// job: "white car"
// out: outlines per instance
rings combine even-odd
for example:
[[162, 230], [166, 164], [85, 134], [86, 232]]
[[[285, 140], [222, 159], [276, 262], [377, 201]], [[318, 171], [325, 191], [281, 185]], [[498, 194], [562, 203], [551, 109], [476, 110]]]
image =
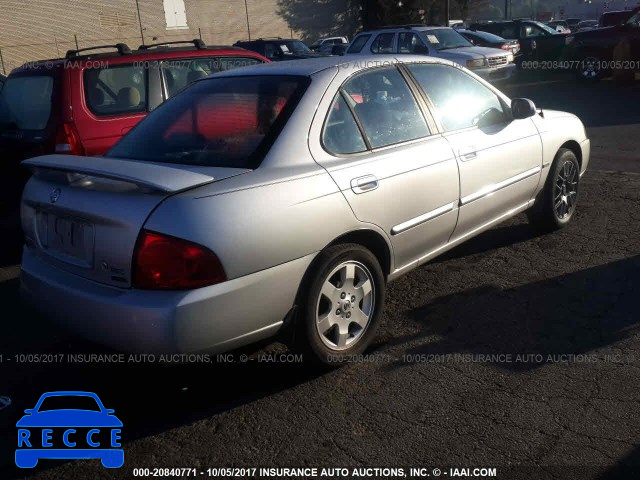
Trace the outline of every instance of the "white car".
[[340, 36], [338, 37], [327, 37], [319, 39], [315, 42], [308, 48], [315, 51], [326, 45], [347, 44], [349, 43], [347, 37]]
[[511, 79], [516, 74], [516, 67], [513, 54], [500, 49], [475, 46], [453, 28], [428, 26], [404, 27], [385, 28], [373, 31], [362, 32], [355, 37], [347, 50], [346, 55], [395, 54], [424, 54], [452, 61], [471, 70], [480, 77], [491, 82], [504, 81]]

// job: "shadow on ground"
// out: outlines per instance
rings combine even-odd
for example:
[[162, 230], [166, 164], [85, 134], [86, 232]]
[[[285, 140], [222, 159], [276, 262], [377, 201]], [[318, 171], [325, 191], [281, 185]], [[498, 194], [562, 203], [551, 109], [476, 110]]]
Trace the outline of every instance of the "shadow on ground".
[[[637, 301], [640, 296], [640, 255], [630, 258], [514, 288], [505, 289], [495, 286], [475, 288], [456, 294], [439, 298], [411, 311], [412, 320], [420, 326], [421, 333], [396, 339], [393, 343], [399, 344], [434, 335], [441, 340], [408, 349], [405, 354], [434, 355], [459, 354], [492, 355], [497, 359], [485, 362], [510, 371], [527, 371], [546, 365], [550, 356], [588, 354], [594, 350], [617, 343], [637, 334], [640, 324]], [[483, 250], [482, 242], [476, 242], [475, 249]], [[399, 368], [404, 364], [397, 363], [391, 368]], [[512, 362], [503, 361], [509, 354]], [[527, 355], [520, 360], [516, 361], [518, 355]]]

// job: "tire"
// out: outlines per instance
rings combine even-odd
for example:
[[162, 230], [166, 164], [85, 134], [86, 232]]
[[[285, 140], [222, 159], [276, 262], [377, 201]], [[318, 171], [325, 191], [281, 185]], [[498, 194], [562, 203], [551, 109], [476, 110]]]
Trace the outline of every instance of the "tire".
[[336, 367], [347, 362], [350, 357], [363, 353], [374, 337], [380, 321], [385, 297], [385, 278], [378, 260], [370, 251], [358, 244], [343, 244], [330, 247], [320, 253], [302, 283], [298, 300], [299, 314], [296, 320], [296, 333], [294, 341], [294, 349], [303, 354], [305, 359], [314, 364], [325, 367]]
[[603, 59], [598, 52], [586, 52], [582, 57], [578, 65], [576, 74], [579, 80], [586, 83], [595, 83], [606, 77], [608, 73], [605, 69], [601, 67]]
[[534, 205], [527, 213], [530, 222], [533, 227], [541, 231], [552, 231], [562, 228], [567, 225], [574, 216], [578, 198], [580, 177], [579, 175], [580, 169], [576, 156], [570, 149], [562, 148], [558, 152], [551, 167], [544, 187], [539, 197]]

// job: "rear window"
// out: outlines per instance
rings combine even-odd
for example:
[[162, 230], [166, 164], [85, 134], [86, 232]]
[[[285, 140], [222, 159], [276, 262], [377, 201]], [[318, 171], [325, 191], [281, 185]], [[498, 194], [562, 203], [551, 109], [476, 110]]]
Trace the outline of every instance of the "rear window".
[[173, 97], [151, 113], [109, 151], [107, 156], [112, 157], [171, 163], [221, 167], [256, 168], [283, 127], [309, 83], [308, 77], [290, 76], [246, 76], [240, 77], [215, 78], [197, 83]]
[[0, 94], [0, 128], [27, 130], [42, 130], [46, 128], [52, 111], [54, 84], [54, 77], [50, 75], [32, 75], [28, 76], [12, 76], [8, 78]]
[[84, 85], [86, 102], [88, 107], [95, 115], [104, 116], [141, 113], [147, 111], [147, 72], [143, 66], [125, 65], [116, 65], [111, 67], [86, 69], [84, 73]]

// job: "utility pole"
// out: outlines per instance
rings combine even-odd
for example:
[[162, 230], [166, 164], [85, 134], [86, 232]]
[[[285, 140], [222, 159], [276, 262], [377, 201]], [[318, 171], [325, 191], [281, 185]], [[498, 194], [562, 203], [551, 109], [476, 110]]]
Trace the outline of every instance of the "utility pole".
[[450, 14], [450, 0], [445, 0], [445, 26], [447, 27], [449, 26]]
[[144, 37], [142, 24], [141, 19], [139, 3], [139, 0], [136, 0], [136, 5], [139, 23], [140, 32], [141, 36], [142, 43], [144, 46], [145, 42]]
[[251, 38], [250, 29], [249, 16], [248, 11], [247, 0], [244, 0], [246, 17], [247, 29], [248, 35], [248, 39], [250, 42]]

